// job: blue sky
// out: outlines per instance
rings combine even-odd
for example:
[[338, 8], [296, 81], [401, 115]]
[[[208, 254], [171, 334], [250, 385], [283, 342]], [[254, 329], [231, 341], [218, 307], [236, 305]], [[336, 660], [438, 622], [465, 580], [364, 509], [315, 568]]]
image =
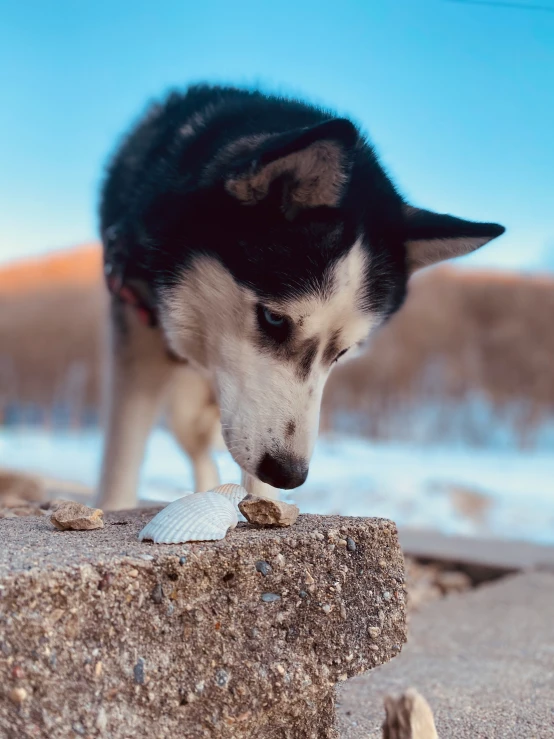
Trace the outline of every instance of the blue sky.
[[[266, 90], [302, 95], [353, 117], [368, 131], [391, 175], [414, 204], [470, 218], [499, 221], [508, 227], [508, 234], [463, 262], [469, 264], [521, 269], [554, 268], [554, 13], [438, 0], [336, 0], [222, 1], [150, 0], [0, 0], [0, 261], [70, 246], [96, 237], [96, 201], [102, 167], [117, 138], [148, 101], [168, 88], [202, 80], [261, 85]], [[540, 4], [554, 8], [554, 0], [541, 0]]]

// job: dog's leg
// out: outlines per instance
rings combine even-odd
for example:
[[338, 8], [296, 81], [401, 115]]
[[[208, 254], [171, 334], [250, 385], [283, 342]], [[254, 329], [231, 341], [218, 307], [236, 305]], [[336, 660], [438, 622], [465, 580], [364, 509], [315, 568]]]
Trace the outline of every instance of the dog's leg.
[[169, 426], [181, 447], [189, 456], [193, 466], [195, 491], [202, 492], [212, 489], [219, 484], [218, 470], [211, 456], [210, 451], [219, 427], [219, 409], [215, 401], [212, 390], [207, 380], [189, 366], [179, 367], [172, 381], [167, 404], [167, 418]]
[[262, 482], [253, 476], [243, 470], [242, 473], [242, 479], [241, 483], [250, 495], [278, 500], [280, 497], [280, 491], [267, 484]]
[[97, 503], [99, 507], [112, 510], [133, 507], [136, 503], [136, 495], [140, 469], [148, 436], [160, 410], [160, 404], [175, 367], [166, 354], [160, 331], [142, 325], [134, 309], [129, 306], [113, 301], [111, 306], [110, 339], [105, 404], [105, 432], [103, 457]]

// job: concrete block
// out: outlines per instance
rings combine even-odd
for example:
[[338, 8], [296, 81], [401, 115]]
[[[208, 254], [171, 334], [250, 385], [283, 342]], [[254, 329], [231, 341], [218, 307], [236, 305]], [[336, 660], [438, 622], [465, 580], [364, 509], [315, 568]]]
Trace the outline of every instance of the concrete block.
[[168, 546], [137, 542], [137, 534], [156, 510], [149, 509], [105, 514], [105, 528], [92, 531], [58, 531], [43, 517], [0, 519], [0, 736], [4, 739], [98, 737], [113, 739], [247, 739], [300, 739], [334, 737], [335, 685], [393, 658], [406, 640], [404, 564], [394, 523], [381, 519], [302, 516], [290, 529], [270, 529], [241, 524], [221, 542]]

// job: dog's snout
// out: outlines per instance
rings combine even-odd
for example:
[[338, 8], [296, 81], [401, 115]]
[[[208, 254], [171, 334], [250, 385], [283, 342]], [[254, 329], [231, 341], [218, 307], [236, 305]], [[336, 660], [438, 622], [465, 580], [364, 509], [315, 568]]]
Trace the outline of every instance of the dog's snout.
[[281, 454], [271, 455], [266, 453], [260, 462], [257, 469], [257, 477], [262, 481], [276, 488], [289, 489], [298, 487], [304, 483], [307, 477], [309, 468], [308, 462], [303, 459], [287, 454]]

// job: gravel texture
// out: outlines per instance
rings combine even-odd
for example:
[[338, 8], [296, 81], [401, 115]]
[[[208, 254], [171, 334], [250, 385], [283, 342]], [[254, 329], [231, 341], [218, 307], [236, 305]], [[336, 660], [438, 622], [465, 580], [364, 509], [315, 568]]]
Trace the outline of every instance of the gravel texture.
[[268, 529], [241, 524], [221, 542], [164, 546], [136, 540], [137, 534], [156, 511], [152, 509], [105, 514], [105, 528], [93, 531], [58, 531], [43, 517], [0, 519], [0, 736], [4, 739], [59, 739], [78, 736], [118, 739], [231, 739], [322, 739], [333, 736], [335, 685], [397, 656], [406, 638], [404, 564], [394, 523], [380, 519], [303, 516], [289, 529]]

